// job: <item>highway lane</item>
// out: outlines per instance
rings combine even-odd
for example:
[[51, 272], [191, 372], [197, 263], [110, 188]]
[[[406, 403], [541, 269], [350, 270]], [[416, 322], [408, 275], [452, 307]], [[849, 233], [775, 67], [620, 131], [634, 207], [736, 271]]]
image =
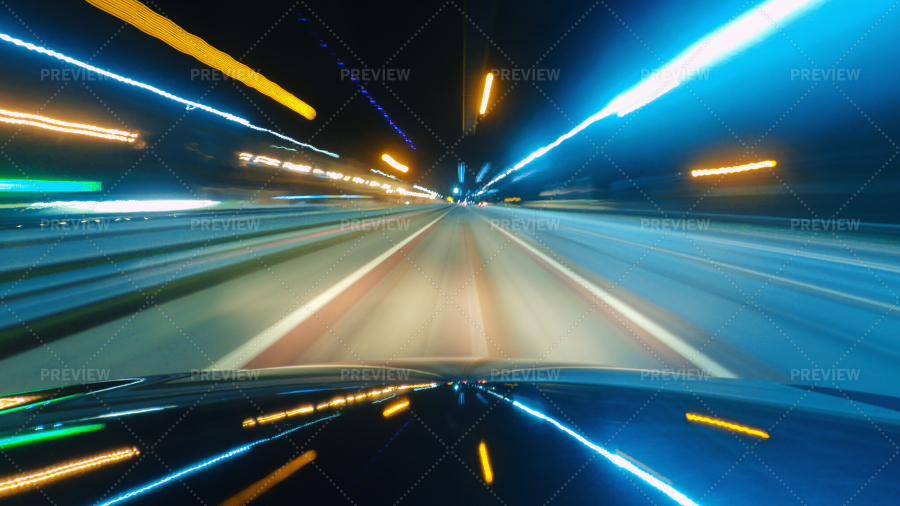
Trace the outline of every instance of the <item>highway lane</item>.
[[47, 369], [104, 369], [113, 377], [185, 371], [202, 368], [264, 367], [331, 362], [389, 364], [395, 360], [428, 357], [490, 357], [505, 360], [512, 366], [534, 360], [676, 371], [697, 377], [707, 371], [718, 376], [787, 381], [853, 390], [898, 394], [897, 387], [879, 381], [900, 367], [898, 312], [894, 308], [900, 288], [896, 242], [851, 233], [825, 234], [715, 220], [688, 231], [642, 222], [642, 217], [497, 207], [441, 207], [401, 218], [402, 226], [374, 226], [362, 233], [339, 235], [332, 241], [224, 281], [198, 287], [193, 291], [3, 359], [0, 383], [8, 391], [50, 386]]

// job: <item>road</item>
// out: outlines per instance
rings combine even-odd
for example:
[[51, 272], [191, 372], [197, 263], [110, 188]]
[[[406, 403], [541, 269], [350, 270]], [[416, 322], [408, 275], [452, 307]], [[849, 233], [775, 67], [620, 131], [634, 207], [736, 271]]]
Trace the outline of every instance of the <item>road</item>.
[[256, 368], [336, 362], [387, 365], [402, 359], [454, 357], [492, 357], [517, 366], [536, 361], [661, 370], [678, 374], [672, 380], [701, 380], [705, 375], [780, 381], [900, 396], [900, 387], [882, 381], [900, 369], [900, 311], [900, 261], [895, 234], [870, 235], [860, 231], [800, 231], [786, 220], [752, 224], [713, 217], [654, 222], [647, 216], [490, 206], [486, 208], [439, 205], [350, 212], [299, 213], [263, 212], [257, 233], [191, 228], [185, 216], [143, 231], [152, 222], [119, 222], [102, 234], [75, 233], [63, 240], [50, 235], [9, 235], [4, 247], [2, 342], [11, 343], [0, 364], [0, 383], [7, 392], [55, 386], [49, 370], [96, 371], [114, 378], [213, 368]]

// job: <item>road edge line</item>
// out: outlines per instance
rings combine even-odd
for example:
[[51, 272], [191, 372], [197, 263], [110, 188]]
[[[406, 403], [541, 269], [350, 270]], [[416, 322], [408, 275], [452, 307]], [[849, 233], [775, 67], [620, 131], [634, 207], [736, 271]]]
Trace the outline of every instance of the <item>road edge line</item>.
[[716, 377], [737, 379], [737, 375], [696, 349], [674, 334], [664, 328], [624, 302], [611, 295], [610, 293], [580, 276], [571, 270], [501, 227], [493, 227], [505, 234], [524, 248], [555, 269], [559, 271], [577, 283], [602, 300], [615, 310], [652, 335], [661, 342], [690, 362], [706, 370]]

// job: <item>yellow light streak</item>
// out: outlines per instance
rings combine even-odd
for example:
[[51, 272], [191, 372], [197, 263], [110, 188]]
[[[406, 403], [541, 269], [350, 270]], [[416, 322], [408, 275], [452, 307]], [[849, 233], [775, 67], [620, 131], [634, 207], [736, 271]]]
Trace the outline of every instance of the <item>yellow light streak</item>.
[[484, 115], [486, 111], [487, 106], [493, 79], [493, 73], [488, 73], [486, 77], [484, 90], [483, 97], [481, 103], [480, 110], [480, 114]]
[[403, 172], [408, 172], [408, 167], [399, 163], [399, 162], [395, 161], [391, 156], [387, 154], [383, 154], [382, 159], [387, 163], [394, 168]]
[[286, 415], [290, 417], [291, 416], [313, 412], [315, 409], [311, 406], [304, 406], [294, 410], [286, 412]]
[[82, 129], [94, 131], [100, 133], [104, 133], [126, 137], [137, 137], [138, 134], [125, 131], [104, 128], [86, 124], [72, 123], [53, 119], [41, 116], [4, 110], [0, 109], [0, 115], [10, 116], [23, 119], [28, 119], [50, 123], [55, 125]]
[[258, 423], [265, 423], [275, 421], [286, 418], [288, 416], [283, 412], [278, 413], [262, 417], [258, 417], [257, 420]]
[[761, 430], [725, 421], [690, 413], [686, 413], [686, 418], [690, 421], [721, 427], [734, 431], [756, 436], [767, 440], [770, 436], [765, 432]]
[[195, 58], [199, 61], [222, 72], [227, 76], [244, 83], [311, 120], [316, 116], [316, 110], [295, 96], [225, 53], [213, 47], [200, 38], [187, 32], [178, 25], [155, 12], [136, 0], [86, 0], [92, 5], [134, 26], [140, 30], [164, 42], [174, 48]]
[[479, 453], [484, 479], [485, 483], [490, 484], [493, 482], [493, 473], [485, 443], [482, 441], [479, 445]]
[[67, 133], [72, 133], [111, 140], [116, 140], [126, 142], [134, 142], [137, 138], [139, 134], [119, 130], [102, 128], [92, 125], [67, 122], [41, 116], [4, 110], [0, 109], [0, 122], [11, 124], [16, 124], [34, 126], [44, 129]]
[[0, 410], [25, 404], [38, 400], [42, 398], [42, 396], [16, 396], [12, 397], [8, 397], [0, 398]]
[[406, 409], [410, 405], [409, 401], [403, 401], [393, 405], [384, 410], [383, 415], [385, 417], [389, 417], [398, 412]]
[[289, 462], [272, 473], [261, 479], [220, 504], [220, 506], [243, 506], [267, 491], [285, 479], [289, 477], [304, 466], [314, 460], [317, 456], [316, 451], [310, 450], [299, 457]]
[[31, 472], [18, 474], [4, 479], [0, 477], [0, 497], [23, 492], [62, 479], [70, 477], [138, 455], [140, 451], [136, 448], [128, 448], [114, 451], [82, 459], [70, 461]]
[[[377, 389], [366, 392], [362, 392], [356, 395], [349, 395], [345, 398], [338, 398], [328, 402], [321, 403], [314, 407], [310, 404], [299, 407], [291, 410], [263, 415], [255, 418], [250, 418], [243, 421], [241, 425], [245, 428], [273, 422], [294, 416], [310, 413], [316, 410], [320, 410], [338, 407], [352, 401], [356, 401], [370, 397], [375, 397], [387, 393], [404, 390], [424, 388], [437, 386], [438, 383], [430, 382], [432, 383], [407, 384]], [[400, 410], [409, 405], [407, 400], [404, 405], [397, 404], [386, 410], [386, 412], [394, 408]], [[391, 416], [387, 414], [384, 416]]]
[[734, 173], [763, 168], [770, 168], [776, 166], [776, 161], [772, 160], [753, 163], [737, 166], [712, 169], [693, 170], [691, 173], [692, 177], [723, 174]]

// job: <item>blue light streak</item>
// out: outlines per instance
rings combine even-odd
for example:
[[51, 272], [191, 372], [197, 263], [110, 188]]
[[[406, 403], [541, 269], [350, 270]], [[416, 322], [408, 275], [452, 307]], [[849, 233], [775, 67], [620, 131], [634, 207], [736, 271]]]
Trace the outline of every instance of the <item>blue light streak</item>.
[[317, 423], [340, 416], [340, 412], [333, 415], [315, 420], [268, 438], [261, 439], [212, 458], [192, 467], [179, 471], [147, 485], [131, 491], [115, 499], [105, 502], [99, 506], [109, 506], [127, 500], [163, 485], [181, 477], [246, 452], [254, 446], [285, 436], [293, 432], [311, 425]]
[[514, 166], [487, 183], [476, 195], [480, 195], [490, 186], [543, 155], [599, 120], [615, 114], [621, 117], [642, 107], [689, 79], [694, 73], [706, 69], [743, 50], [771, 33], [822, 0], [768, 0], [734, 19], [689, 47], [658, 71], [621, 94], [600, 111], [590, 117], [552, 143], [534, 152]]
[[[395, 124], [384, 110], [371, 96], [366, 88], [361, 84], [357, 78], [351, 75], [350, 79], [360, 90], [363, 95], [365, 95], [369, 102], [381, 113], [392, 128], [403, 138], [405, 142], [409, 144], [412, 150], [416, 150], [416, 148], [404, 132]], [[329, 51], [331, 55], [336, 57], [337, 65], [341, 67], [346, 66], [336, 55], [333, 51]], [[323, 48], [328, 48], [327, 44], [322, 40], [319, 40], [319, 46]], [[302, 22], [306, 22], [308, 20], [302, 16], [297, 19]], [[316, 36], [316, 32], [311, 32], [311, 35]]]
[[60, 60], [121, 82], [147, 90], [169, 99], [186, 105], [189, 109], [198, 108], [258, 131], [269, 133], [289, 142], [335, 158], [341, 158], [337, 154], [303, 143], [274, 131], [253, 125], [247, 120], [226, 112], [220, 111], [211, 107], [181, 98], [158, 88], [115, 74], [48, 49], [17, 39], [6, 34], [0, 33], [0, 40], [2, 40], [27, 49], [56, 58]]
[[593, 443], [549, 416], [532, 409], [518, 402], [505, 397], [491, 390], [481, 387], [475, 387], [507, 402], [533, 416], [552, 424], [587, 447], [606, 458], [618, 467], [631, 473], [665, 494], [683, 506], [699, 506], [694, 502], [671, 486], [636, 466], [628, 460]]

